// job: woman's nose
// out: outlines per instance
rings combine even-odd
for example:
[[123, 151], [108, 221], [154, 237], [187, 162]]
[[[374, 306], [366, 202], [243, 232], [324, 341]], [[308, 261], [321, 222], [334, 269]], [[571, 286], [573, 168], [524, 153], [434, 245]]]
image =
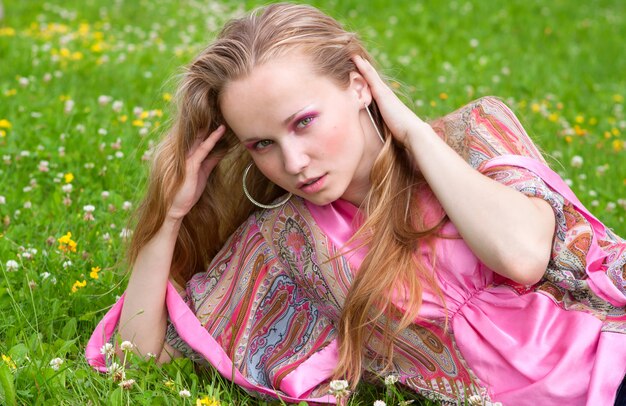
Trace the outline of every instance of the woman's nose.
[[284, 168], [287, 173], [295, 175], [301, 173], [304, 168], [306, 168], [310, 161], [308, 153], [306, 153], [304, 145], [292, 144], [287, 146], [283, 147], [283, 152]]

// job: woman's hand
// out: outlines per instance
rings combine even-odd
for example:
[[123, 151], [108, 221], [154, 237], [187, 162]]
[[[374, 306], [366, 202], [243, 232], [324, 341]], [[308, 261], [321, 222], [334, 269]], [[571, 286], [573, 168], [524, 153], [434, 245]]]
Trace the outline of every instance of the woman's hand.
[[168, 213], [168, 217], [175, 220], [180, 220], [186, 215], [197, 202], [205, 188], [210, 174], [221, 158], [218, 156], [208, 157], [215, 145], [225, 133], [225, 125], [220, 125], [217, 129], [210, 134], [204, 141], [197, 140], [192, 147], [187, 157], [184, 182], [175, 196]]
[[359, 71], [362, 75], [369, 85], [374, 99], [376, 101], [384, 122], [392, 133], [395, 139], [407, 148], [410, 148], [410, 140], [409, 133], [413, 133], [417, 130], [423, 129], [427, 131], [432, 131], [429, 125], [421, 119], [399, 99], [389, 86], [384, 82], [378, 73], [371, 64], [360, 56], [354, 56], [353, 60]]

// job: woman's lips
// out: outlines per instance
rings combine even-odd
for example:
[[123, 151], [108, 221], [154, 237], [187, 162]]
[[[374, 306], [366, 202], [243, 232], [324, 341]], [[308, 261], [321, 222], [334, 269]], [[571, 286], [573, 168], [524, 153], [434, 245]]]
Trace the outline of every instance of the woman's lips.
[[299, 189], [308, 194], [315, 193], [319, 191], [324, 185], [326, 177], [326, 175], [316, 178], [314, 178], [298, 186]]

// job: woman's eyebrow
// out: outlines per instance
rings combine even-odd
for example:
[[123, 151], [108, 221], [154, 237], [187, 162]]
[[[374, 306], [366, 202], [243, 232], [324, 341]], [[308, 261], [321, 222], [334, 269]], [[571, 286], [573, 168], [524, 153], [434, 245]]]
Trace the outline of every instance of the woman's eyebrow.
[[296, 116], [301, 112], [307, 109], [307, 108], [311, 106], [309, 105], [300, 109], [285, 119], [283, 122], [284, 125], [288, 125], [294, 118]]

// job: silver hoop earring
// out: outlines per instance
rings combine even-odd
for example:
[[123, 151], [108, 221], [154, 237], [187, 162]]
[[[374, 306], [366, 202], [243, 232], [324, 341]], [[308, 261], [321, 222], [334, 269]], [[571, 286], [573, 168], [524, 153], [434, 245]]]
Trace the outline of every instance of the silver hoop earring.
[[249, 172], [254, 163], [252, 161], [245, 169], [243, 175], [243, 190], [245, 195], [249, 200], [251, 202], [255, 205], [261, 208], [268, 209], [272, 209], [277, 208], [285, 204], [291, 198], [293, 194], [291, 193], [282, 201], [274, 204], [268, 205], [257, 202], [251, 195], [248, 190], [246, 184], [246, 179]]
[[370, 111], [369, 106], [366, 105], [365, 108], [368, 115], [372, 123], [379, 138], [384, 145], [385, 141], [374, 119]]

